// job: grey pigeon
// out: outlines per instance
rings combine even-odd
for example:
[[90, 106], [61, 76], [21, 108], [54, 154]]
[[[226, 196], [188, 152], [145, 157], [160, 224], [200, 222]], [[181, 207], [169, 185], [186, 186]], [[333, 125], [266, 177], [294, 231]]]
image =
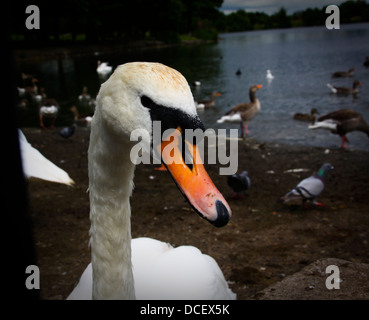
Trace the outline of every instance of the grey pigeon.
[[316, 205], [323, 205], [315, 201], [316, 197], [319, 196], [324, 189], [324, 181], [329, 171], [333, 169], [333, 166], [329, 163], [325, 163], [319, 170], [316, 174], [304, 179], [294, 188], [281, 198], [281, 201], [285, 204], [295, 205], [298, 204], [304, 205], [307, 201], [311, 202]]
[[245, 194], [245, 191], [250, 188], [251, 182], [247, 171], [243, 171], [242, 173], [238, 174], [234, 174], [230, 176], [228, 176], [227, 181], [228, 184], [234, 193], [233, 193], [232, 197], [234, 198], [239, 197], [243, 198]]
[[76, 125], [74, 123], [73, 125], [69, 127], [65, 127], [61, 129], [58, 133], [60, 136], [66, 139], [70, 138], [73, 134], [74, 134]]

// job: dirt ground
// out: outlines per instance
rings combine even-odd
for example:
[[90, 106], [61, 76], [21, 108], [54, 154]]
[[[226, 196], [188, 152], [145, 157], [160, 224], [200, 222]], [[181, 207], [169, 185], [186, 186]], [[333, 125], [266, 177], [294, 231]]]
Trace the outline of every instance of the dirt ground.
[[[341, 150], [339, 137], [327, 133], [327, 139], [337, 139], [337, 149], [328, 150], [309, 147], [294, 147], [271, 144], [259, 144], [252, 140], [239, 142], [239, 171], [248, 170], [252, 185], [244, 199], [232, 199], [225, 175], [220, 177], [218, 165], [206, 165], [209, 175], [228, 201], [233, 213], [231, 220], [224, 228], [216, 228], [196, 215], [182, 197], [168, 173], [154, 170], [154, 165], [137, 165], [135, 176], [135, 188], [131, 199], [132, 213], [132, 237], [147, 236], [176, 245], [192, 245], [215, 258], [238, 299], [255, 299], [259, 291], [302, 269], [318, 259], [330, 257], [348, 260], [352, 262], [369, 263], [369, 220], [368, 216], [369, 164], [369, 152]], [[35, 128], [23, 128], [29, 142], [54, 163], [66, 170], [76, 183], [74, 187], [33, 180], [29, 180], [29, 203], [41, 281], [41, 299], [65, 299], [75, 286], [90, 260], [89, 241], [89, 212], [87, 162], [87, 152], [89, 140], [89, 129], [78, 128], [71, 140], [65, 140], [57, 134], [58, 129], [42, 130]], [[335, 169], [329, 173], [324, 191], [318, 200], [326, 206], [308, 209], [287, 207], [276, 201], [304, 178], [317, 171], [324, 162], [331, 162]], [[284, 171], [298, 168], [309, 169], [305, 172], [293, 173]], [[315, 298], [319, 300], [319, 292]]]

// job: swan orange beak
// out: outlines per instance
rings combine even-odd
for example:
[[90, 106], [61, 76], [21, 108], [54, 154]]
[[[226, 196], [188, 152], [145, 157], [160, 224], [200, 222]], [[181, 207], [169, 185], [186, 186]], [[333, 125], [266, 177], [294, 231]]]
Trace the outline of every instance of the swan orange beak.
[[202, 217], [217, 227], [221, 227], [227, 224], [231, 216], [231, 210], [227, 202], [211, 180], [206, 171], [203, 164], [198, 147], [185, 140], [188, 149], [192, 157], [192, 164], [186, 164], [179, 147], [181, 145], [182, 134], [179, 127], [170, 135], [167, 140], [163, 140], [157, 148], [161, 155], [162, 162], [168, 170], [180, 190], [196, 212]]

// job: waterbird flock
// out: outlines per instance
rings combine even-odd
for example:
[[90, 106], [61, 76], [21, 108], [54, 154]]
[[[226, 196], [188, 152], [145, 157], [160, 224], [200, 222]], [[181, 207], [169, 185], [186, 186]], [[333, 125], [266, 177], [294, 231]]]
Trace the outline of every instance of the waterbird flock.
[[[96, 168], [90, 172], [91, 227], [92, 263], [87, 267], [78, 284], [69, 297], [71, 299], [85, 299], [142, 298], [149, 299], [153, 298], [168, 299], [175, 297], [179, 299], [203, 298], [208, 299], [234, 299], [235, 295], [229, 288], [219, 267], [213, 258], [203, 254], [193, 247], [183, 247], [173, 248], [168, 244], [152, 239], [141, 238], [130, 241], [129, 237], [122, 239], [127, 243], [121, 248], [117, 248], [117, 257], [110, 257], [106, 246], [112, 245], [104, 242], [104, 230], [113, 226], [99, 225], [102, 221], [96, 216], [108, 214], [113, 219], [118, 213], [114, 211], [113, 207], [120, 206], [129, 213], [129, 199], [120, 200], [109, 209], [110, 205], [106, 203], [101, 207], [99, 194], [107, 177], [111, 180], [117, 180], [117, 188], [126, 188], [128, 197], [132, 190], [133, 171], [121, 172], [120, 181], [111, 175], [113, 169], [98, 167], [97, 158], [104, 155], [94, 150], [94, 146], [100, 141], [99, 132], [103, 132], [105, 112], [122, 120], [120, 124], [112, 124], [112, 130], [125, 135], [134, 129], [128, 117], [142, 117], [141, 122], [144, 127], [150, 119], [149, 113], [140, 114], [133, 109], [129, 116], [120, 110], [102, 108], [108, 102], [102, 98], [106, 96], [112, 99], [119, 99], [120, 92], [108, 89], [114, 87], [119, 79], [124, 79], [123, 89], [132, 94], [131, 90], [136, 86], [141, 88], [141, 92], [150, 92], [155, 105], [169, 107], [170, 98], [179, 94], [176, 88], [163, 88], [157, 78], [157, 74], [180, 79], [187, 95], [181, 97], [188, 109], [182, 110], [187, 117], [194, 117], [200, 121], [196, 113], [196, 103], [193, 99], [187, 83], [181, 75], [174, 70], [159, 64], [132, 63], [121, 66], [115, 71], [106, 83], [102, 85], [96, 105], [94, 120], [88, 119], [91, 126], [91, 139], [89, 151], [89, 166]], [[342, 137], [342, 148], [346, 147], [346, 133], [356, 130], [361, 130], [369, 135], [368, 126], [362, 116], [353, 110], [341, 110], [322, 116], [315, 121], [317, 110], [313, 108], [310, 115], [296, 117], [297, 120], [311, 121], [310, 129], [325, 128]], [[299, 183], [281, 199], [284, 204], [298, 203], [304, 206], [308, 202], [320, 206], [316, 199], [324, 189], [324, 180], [333, 166], [327, 163], [322, 166], [318, 173], [303, 180]], [[252, 85], [249, 90], [250, 102], [238, 104], [217, 121], [220, 122], [235, 122], [241, 124], [241, 137], [248, 137], [248, 122], [260, 111], [261, 105], [255, 94], [263, 85]], [[201, 216], [217, 226], [221, 226], [227, 223], [231, 215], [231, 211], [223, 196], [215, 189], [219, 199], [213, 202], [214, 211], [194, 205], [195, 211]], [[238, 174], [228, 177], [228, 184], [235, 194], [244, 196], [246, 190], [250, 187], [251, 181], [246, 170]], [[181, 282], [179, 276], [164, 272], [162, 267], [175, 266], [183, 258], [185, 262], [194, 260], [193, 264], [199, 267], [192, 272], [197, 273], [196, 283], [182, 280], [194, 277], [189, 268], [185, 268]], [[177, 185], [190, 203], [194, 202], [194, 193], [188, 185], [183, 186]], [[103, 270], [100, 254], [115, 267], [110, 270]], [[196, 287], [205, 277], [207, 282], [202, 286], [210, 289], [202, 291]], [[137, 78], [131, 78], [125, 74], [134, 74], [138, 67], [146, 70], [138, 73]], [[115, 149], [112, 156], [121, 160], [125, 156]], [[118, 201], [115, 196], [107, 191], [108, 202]], [[80, 119], [78, 111], [74, 106], [74, 119], [77, 124]], [[169, 173], [176, 179], [175, 169], [166, 164]], [[20, 131], [20, 141], [24, 148], [28, 144]], [[340, 73], [339, 77], [352, 76], [353, 69], [346, 73]], [[94, 170], [103, 172], [103, 176], [94, 178]], [[120, 228], [127, 229], [127, 221], [125, 217]], [[117, 160], [114, 175], [121, 171]], [[19, 88], [20, 96], [26, 94], [27, 89]], [[268, 70], [266, 79], [270, 81], [274, 78]], [[166, 91], [163, 96], [154, 97], [156, 92]], [[32, 98], [38, 93], [31, 84]], [[147, 248], [151, 247], [153, 256], [149, 259]], [[124, 258], [132, 249], [132, 257], [128, 260]], [[140, 250], [145, 250], [144, 256], [136, 255]], [[214, 107], [215, 95], [209, 100]], [[70, 178], [69, 182], [61, 182], [69, 185], [75, 183]], [[73, 133], [65, 132], [64, 136], [69, 138]], [[119, 274], [108, 274], [118, 269]], [[130, 266], [131, 260], [134, 266], [133, 272]], [[147, 64], [153, 68], [148, 72]], [[148, 259], [152, 262], [152, 266], [147, 264]], [[81, 95], [87, 95], [84, 88]], [[75, 123], [70, 128], [76, 129]], [[127, 143], [122, 139], [122, 146]], [[112, 151], [107, 144], [106, 149]], [[162, 262], [162, 254], [166, 255]], [[142, 242], [144, 246], [136, 245]], [[155, 279], [151, 284], [149, 279]], [[112, 71], [104, 73], [109, 75]], [[108, 152], [110, 157], [113, 152]], [[119, 226], [114, 226], [117, 231]], [[181, 250], [187, 253], [179, 253]], [[174, 258], [170, 260], [171, 254]]]

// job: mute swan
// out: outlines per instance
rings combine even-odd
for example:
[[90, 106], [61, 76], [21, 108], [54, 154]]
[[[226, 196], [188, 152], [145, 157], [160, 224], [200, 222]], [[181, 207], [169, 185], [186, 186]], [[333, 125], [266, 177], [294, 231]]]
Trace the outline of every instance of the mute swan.
[[237, 105], [230, 110], [223, 116], [217, 120], [217, 123], [222, 123], [226, 122], [235, 123], [240, 123], [241, 127], [241, 137], [243, 138], [244, 136], [248, 137], [248, 122], [252, 120], [256, 114], [260, 111], [261, 106], [260, 105], [260, 101], [256, 98], [255, 94], [263, 85], [254, 85], [250, 87], [249, 91], [250, 103], [242, 103]]
[[66, 172], [54, 164], [42, 155], [38, 150], [34, 148], [29, 144], [22, 131], [18, 128], [18, 135], [20, 147], [24, 175], [28, 178], [32, 177], [44, 180], [70, 185], [74, 184], [74, 182]]
[[[231, 216], [231, 211], [226, 201], [211, 181], [202, 164], [198, 162], [198, 151], [197, 146], [185, 141], [193, 157], [193, 165], [186, 165], [180, 152], [174, 152], [178, 156], [173, 164], [169, 164], [168, 140], [155, 145], [152, 137], [153, 120], [160, 121], [162, 130], [170, 128], [180, 128], [173, 136], [176, 147], [180, 134], [186, 129], [204, 129], [196, 111], [195, 103], [188, 84], [184, 77], [177, 71], [159, 63], [134, 62], [119, 66], [106, 82], [102, 84], [97, 99], [96, 111], [91, 124], [90, 144], [88, 154], [89, 177], [90, 213], [91, 226], [90, 231], [91, 263], [84, 272], [77, 286], [67, 299], [132, 299], [136, 298], [165, 299], [176, 299], [200, 298], [199, 293], [204, 293], [201, 298], [235, 298], [234, 294], [229, 290], [220, 269], [212, 258], [201, 254], [199, 250], [193, 247], [181, 247], [171, 250], [167, 245], [155, 240], [134, 240], [131, 247], [130, 207], [129, 198], [133, 189], [133, 181], [136, 159], [130, 159], [130, 151], [134, 145], [130, 138], [131, 133], [137, 129], [144, 130], [150, 134], [142, 137], [143, 147], [146, 151], [161, 150], [161, 158], [182, 193], [197, 213], [217, 227], [225, 226]], [[140, 256], [135, 245], [137, 241], [147, 243], [139, 249], [146, 250], [144, 256]], [[178, 283], [197, 285], [189, 289], [182, 290]], [[192, 263], [189, 267], [189, 255], [180, 255], [180, 251], [193, 252], [190, 256]], [[160, 280], [158, 276], [168, 276], [169, 280]], [[160, 261], [158, 252], [167, 258]], [[169, 252], [173, 254], [163, 253], [163, 246]], [[188, 275], [189, 268], [195, 272]], [[193, 261], [194, 256], [199, 257]], [[170, 256], [175, 256], [171, 261]]]

